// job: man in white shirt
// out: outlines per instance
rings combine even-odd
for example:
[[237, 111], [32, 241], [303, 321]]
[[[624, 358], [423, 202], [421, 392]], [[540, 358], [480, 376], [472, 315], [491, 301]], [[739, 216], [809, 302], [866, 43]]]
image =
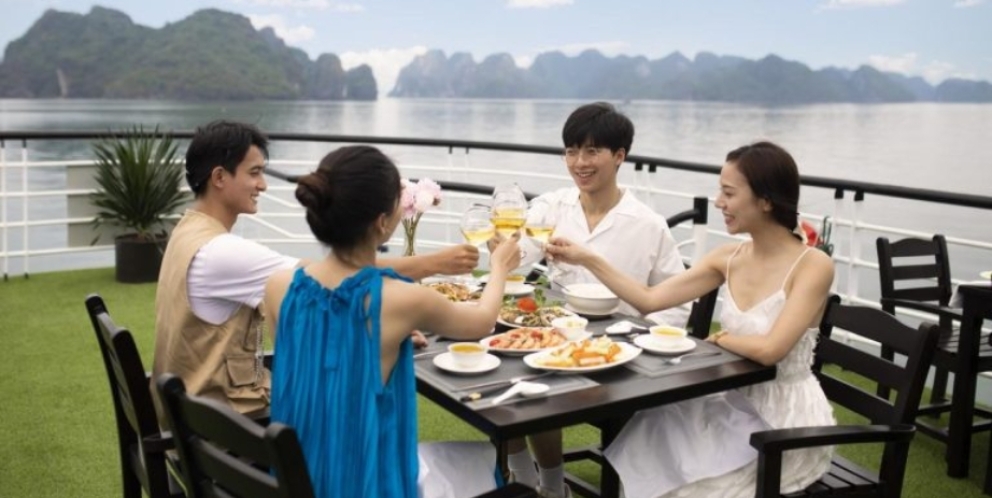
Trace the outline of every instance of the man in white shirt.
[[[632, 146], [634, 127], [630, 120], [608, 103], [598, 102], [579, 107], [568, 117], [562, 131], [565, 165], [576, 186], [544, 194], [533, 200], [528, 213], [528, 225], [549, 225], [554, 227], [554, 237], [563, 237], [596, 251], [625, 272], [651, 286], [684, 271], [682, 260], [665, 219], [634, 197], [634, 193], [617, 185], [617, 174]], [[539, 468], [539, 474], [522, 438], [508, 443], [509, 467], [515, 479], [533, 486], [538, 484], [543, 496], [570, 496], [570, 490], [564, 485], [561, 431], [556, 430], [531, 436], [531, 443]], [[599, 282], [587, 269], [551, 261], [550, 276], [555, 287], [582, 282]], [[656, 322], [685, 327], [690, 307], [684, 306], [648, 315]], [[623, 302], [619, 311], [637, 315], [637, 310]], [[533, 246], [525, 249], [528, 253], [542, 249]]]
[[[156, 296], [156, 342], [153, 377], [172, 371], [183, 379], [189, 392], [227, 402], [239, 412], [252, 412], [268, 407], [270, 381], [269, 372], [262, 364], [262, 314], [260, 309], [265, 283], [273, 272], [307, 263], [230, 233], [238, 215], [256, 213], [258, 197], [267, 187], [264, 172], [267, 161], [267, 137], [254, 126], [237, 122], [216, 121], [197, 129], [186, 153], [186, 179], [195, 195], [195, 206], [186, 212], [173, 231], [164, 255]], [[464, 243], [429, 255], [379, 260], [380, 266], [392, 266], [400, 273], [416, 279], [439, 273], [462, 274], [470, 272], [478, 264], [478, 249]]]

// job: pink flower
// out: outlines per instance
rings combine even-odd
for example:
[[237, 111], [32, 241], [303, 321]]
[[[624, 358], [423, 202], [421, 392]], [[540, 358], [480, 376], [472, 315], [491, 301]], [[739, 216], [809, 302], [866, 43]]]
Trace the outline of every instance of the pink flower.
[[428, 178], [423, 178], [414, 183], [402, 178], [402, 185], [401, 206], [403, 210], [403, 218], [409, 220], [415, 219], [419, 220], [419, 216], [432, 207], [440, 204], [441, 198], [441, 187], [434, 181]]

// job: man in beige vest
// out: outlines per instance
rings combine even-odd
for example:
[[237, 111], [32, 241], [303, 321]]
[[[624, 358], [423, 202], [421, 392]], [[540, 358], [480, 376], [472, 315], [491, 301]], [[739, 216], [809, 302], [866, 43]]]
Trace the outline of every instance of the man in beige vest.
[[[254, 126], [235, 122], [217, 121], [197, 129], [186, 153], [186, 179], [195, 196], [195, 206], [185, 213], [173, 231], [164, 255], [156, 296], [156, 338], [153, 379], [166, 372], [180, 375], [190, 393], [228, 402], [237, 411], [247, 413], [264, 409], [269, 405], [270, 373], [262, 364], [262, 314], [260, 309], [266, 280], [273, 272], [307, 263], [230, 233], [239, 214], [256, 214], [258, 197], [267, 187], [264, 175], [267, 159], [267, 137]], [[464, 243], [429, 255], [380, 260], [380, 266], [392, 266], [401, 273], [417, 279], [437, 273], [464, 274], [475, 268], [478, 262], [478, 249]]]

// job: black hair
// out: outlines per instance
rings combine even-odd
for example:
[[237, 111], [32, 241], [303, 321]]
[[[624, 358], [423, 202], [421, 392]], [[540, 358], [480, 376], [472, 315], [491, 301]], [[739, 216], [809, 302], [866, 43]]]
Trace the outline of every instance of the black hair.
[[613, 153], [623, 147], [626, 154], [630, 154], [634, 133], [634, 127], [632, 122], [612, 105], [605, 102], [596, 102], [581, 106], [572, 112], [565, 122], [562, 131], [562, 138], [564, 147], [580, 147], [588, 145], [595, 147], [608, 147]]
[[735, 149], [727, 154], [726, 162], [733, 163], [747, 180], [750, 188], [756, 197], [768, 200], [772, 206], [771, 214], [775, 221], [791, 231], [796, 229], [798, 222], [798, 207], [800, 191], [800, 178], [797, 166], [792, 156], [783, 148], [771, 142], [761, 141]]
[[218, 120], [197, 128], [187, 149], [185, 170], [187, 183], [197, 198], [205, 192], [208, 180], [215, 167], [220, 166], [233, 175], [237, 167], [244, 159], [252, 145], [258, 147], [266, 159], [268, 158], [268, 137], [254, 125], [222, 120]]
[[306, 209], [306, 219], [313, 233], [318, 240], [336, 250], [350, 250], [368, 237], [370, 227], [380, 215], [392, 213], [397, 207], [401, 192], [401, 181], [399, 171], [393, 162], [378, 149], [370, 146], [357, 145], [342, 147], [326, 155], [321, 161], [316, 171], [302, 177], [298, 181], [296, 197]]

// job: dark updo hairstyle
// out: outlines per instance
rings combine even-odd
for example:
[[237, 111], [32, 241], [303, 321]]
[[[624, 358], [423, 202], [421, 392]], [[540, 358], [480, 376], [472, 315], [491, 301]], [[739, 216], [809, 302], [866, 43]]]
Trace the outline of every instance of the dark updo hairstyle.
[[368, 238], [370, 227], [380, 215], [392, 213], [397, 206], [401, 191], [400, 174], [393, 162], [375, 147], [358, 145], [342, 147], [330, 153], [322, 159], [316, 171], [300, 178], [296, 191], [297, 200], [306, 208], [306, 219], [315, 237], [324, 244], [338, 250], [349, 250]]
[[727, 154], [726, 162], [735, 164], [737, 168], [746, 179], [755, 196], [769, 201], [772, 206], [771, 214], [774, 220], [791, 231], [796, 229], [798, 222], [798, 209], [800, 185], [800, 179], [797, 166], [793, 158], [785, 149], [771, 142], [761, 141], [735, 149]]

